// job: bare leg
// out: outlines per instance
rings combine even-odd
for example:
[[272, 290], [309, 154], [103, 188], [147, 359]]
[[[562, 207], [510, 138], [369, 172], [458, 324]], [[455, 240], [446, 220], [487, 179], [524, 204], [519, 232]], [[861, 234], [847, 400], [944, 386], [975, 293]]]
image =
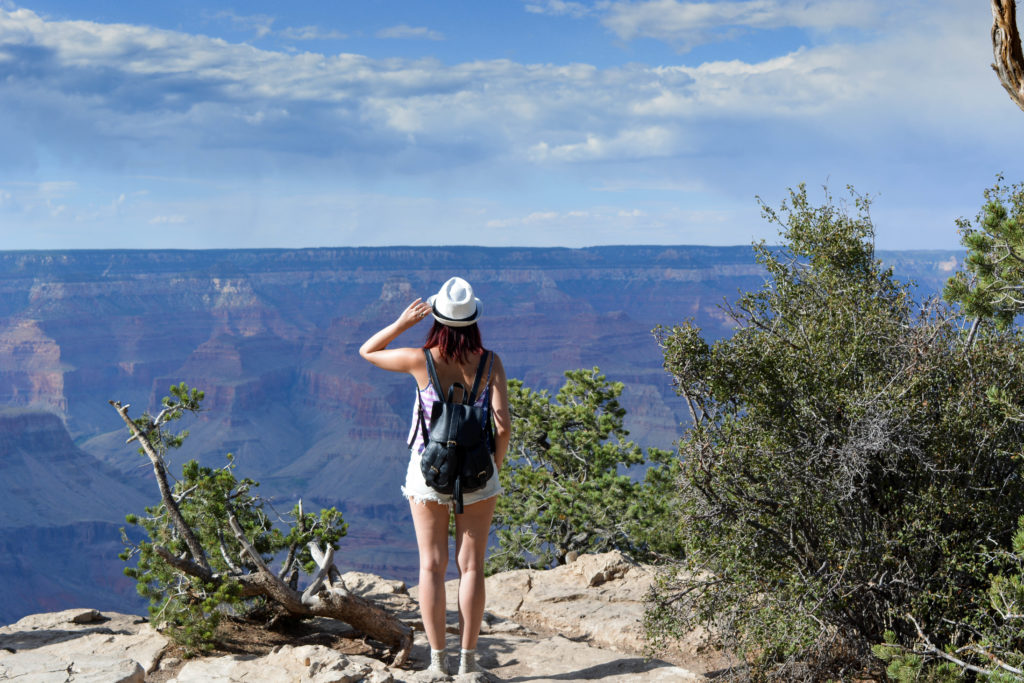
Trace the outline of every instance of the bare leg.
[[485, 604], [484, 561], [490, 527], [497, 499], [496, 496], [464, 507], [464, 514], [455, 515], [456, 533], [456, 557], [460, 576], [459, 593], [459, 617], [461, 640], [461, 647], [466, 650], [475, 650]]
[[433, 502], [419, 503], [410, 498], [410, 506], [415, 529], [419, 553], [419, 598], [421, 614], [429, 643], [432, 649], [442, 651], [445, 647], [445, 616], [446, 602], [444, 582], [448, 559], [448, 534], [449, 512], [448, 506]]

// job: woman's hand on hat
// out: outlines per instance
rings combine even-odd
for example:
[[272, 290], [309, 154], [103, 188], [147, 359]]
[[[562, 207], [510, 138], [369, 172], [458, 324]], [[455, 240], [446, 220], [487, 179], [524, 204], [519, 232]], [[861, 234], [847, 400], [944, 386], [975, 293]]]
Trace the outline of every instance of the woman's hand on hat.
[[398, 323], [406, 328], [413, 326], [428, 316], [432, 310], [432, 306], [421, 299], [417, 297], [403, 312], [399, 317]]

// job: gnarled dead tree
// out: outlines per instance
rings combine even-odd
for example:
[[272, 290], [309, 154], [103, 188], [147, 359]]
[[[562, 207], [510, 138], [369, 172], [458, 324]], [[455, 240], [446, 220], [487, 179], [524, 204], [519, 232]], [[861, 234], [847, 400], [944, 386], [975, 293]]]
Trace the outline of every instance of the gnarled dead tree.
[[137, 442], [152, 464], [162, 501], [177, 536], [184, 542], [187, 552], [176, 554], [157, 543], [152, 550], [177, 571], [216, 587], [229, 581], [238, 582], [243, 597], [263, 596], [296, 617], [329, 617], [346, 623], [391, 648], [395, 654], [393, 664], [400, 666], [407, 661], [413, 640], [411, 628], [377, 604], [348, 591], [334, 563], [334, 547], [321, 548], [313, 541], [308, 546], [313, 559], [319, 569], [308, 586], [301, 593], [296, 587], [298, 568], [297, 555], [300, 548], [293, 546], [288, 550], [284, 565], [277, 574], [270, 569], [239, 522], [234, 509], [228, 504], [227, 523], [242, 549], [246, 562], [235, 562], [229, 558], [222, 541], [219, 551], [228, 566], [227, 571], [215, 571], [207, 556], [214, 549], [204, 549], [197, 534], [189, 525], [179, 506], [180, 495], [176, 497], [168, 481], [167, 468], [162, 454], [165, 422], [180, 416], [182, 404], [171, 404], [156, 416], [133, 420], [128, 413], [129, 406], [116, 401], [109, 401], [128, 426], [131, 435], [128, 442]]
[[1024, 111], [1024, 52], [1017, 26], [1015, 0], [991, 0], [993, 23], [991, 34], [995, 61], [992, 65], [1010, 98]]

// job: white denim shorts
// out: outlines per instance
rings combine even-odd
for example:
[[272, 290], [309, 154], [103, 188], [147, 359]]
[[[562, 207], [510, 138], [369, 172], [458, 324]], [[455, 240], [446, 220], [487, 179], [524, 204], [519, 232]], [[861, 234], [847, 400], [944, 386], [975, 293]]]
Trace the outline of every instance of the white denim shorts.
[[[410, 453], [410, 459], [405, 482], [401, 489], [403, 496], [418, 503], [433, 502], [449, 505], [454, 504], [453, 495], [443, 494], [428, 486], [423, 477], [421, 469], [421, 455], [413, 449]], [[470, 492], [463, 493], [463, 505], [469, 505], [498, 495], [502, 490], [499, 479], [498, 468], [495, 466], [491, 477], [483, 488]]]

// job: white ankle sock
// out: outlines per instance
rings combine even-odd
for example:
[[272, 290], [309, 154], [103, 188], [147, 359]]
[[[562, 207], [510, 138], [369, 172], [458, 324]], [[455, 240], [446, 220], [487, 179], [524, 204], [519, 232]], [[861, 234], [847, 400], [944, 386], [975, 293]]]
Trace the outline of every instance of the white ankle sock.
[[430, 663], [428, 670], [437, 672], [445, 675], [449, 675], [447, 659], [447, 649], [436, 650], [432, 649], [430, 651]]
[[460, 658], [459, 675], [463, 675], [471, 673], [484, 672], [484, 670], [476, 661], [476, 649], [462, 649]]

